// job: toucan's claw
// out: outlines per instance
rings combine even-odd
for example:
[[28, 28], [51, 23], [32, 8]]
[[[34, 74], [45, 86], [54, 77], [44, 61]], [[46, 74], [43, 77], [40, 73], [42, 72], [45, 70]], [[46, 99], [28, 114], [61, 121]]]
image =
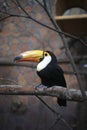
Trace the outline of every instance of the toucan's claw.
[[40, 83], [36, 85], [35, 88], [36, 89], [41, 88], [42, 84]]
[[35, 86], [35, 90], [40, 90], [48, 88], [46, 87], [48, 86], [44, 86], [40, 83]]

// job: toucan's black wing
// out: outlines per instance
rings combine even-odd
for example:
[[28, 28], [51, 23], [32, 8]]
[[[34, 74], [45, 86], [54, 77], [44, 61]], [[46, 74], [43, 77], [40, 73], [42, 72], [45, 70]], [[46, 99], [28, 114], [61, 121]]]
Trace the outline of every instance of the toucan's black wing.
[[58, 80], [57, 84], [55, 85], [59, 85], [63, 87], [66, 87], [66, 82], [64, 77], [64, 73], [60, 66], [56, 65], [55, 68], [55, 72], [56, 70], [55, 75], [57, 76]]
[[[64, 73], [60, 66], [56, 65], [55, 66], [55, 72], [56, 70], [55, 74], [57, 75], [58, 79], [57, 78], [58, 82], [57, 81], [56, 85], [64, 87], [66, 87], [66, 82], [64, 77]], [[66, 106], [67, 102], [66, 99], [58, 98], [57, 97], [57, 101], [60, 106]]]

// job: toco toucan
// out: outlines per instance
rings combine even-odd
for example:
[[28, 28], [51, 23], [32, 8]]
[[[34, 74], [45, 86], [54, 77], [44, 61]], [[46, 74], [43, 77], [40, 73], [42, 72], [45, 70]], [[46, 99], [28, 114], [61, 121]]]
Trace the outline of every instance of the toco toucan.
[[[41, 80], [41, 83], [46, 86], [49, 87], [55, 86], [55, 85], [59, 86], [66, 87], [66, 83], [63, 73], [63, 71], [59, 65], [58, 65], [56, 56], [50, 51], [34, 50], [30, 51], [27, 51], [20, 54], [19, 56], [15, 57], [14, 61], [19, 62], [25, 61], [29, 61], [38, 62], [37, 69], [37, 73]], [[60, 106], [66, 106], [66, 99], [64, 99], [58, 98], [57, 101]]]

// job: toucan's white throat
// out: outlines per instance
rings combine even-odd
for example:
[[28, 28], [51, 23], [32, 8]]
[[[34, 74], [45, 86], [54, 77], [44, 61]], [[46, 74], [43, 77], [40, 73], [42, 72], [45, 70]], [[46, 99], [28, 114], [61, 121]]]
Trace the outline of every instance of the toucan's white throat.
[[52, 59], [51, 56], [45, 56], [43, 60], [37, 65], [37, 70], [38, 72], [44, 69], [45, 67], [46, 69], [46, 66], [50, 63]]

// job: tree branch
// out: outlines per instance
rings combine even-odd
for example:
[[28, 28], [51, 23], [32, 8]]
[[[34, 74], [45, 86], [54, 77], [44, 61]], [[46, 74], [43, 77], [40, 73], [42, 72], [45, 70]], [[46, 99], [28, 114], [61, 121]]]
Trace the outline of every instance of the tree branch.
[[[83, 97], [82, 96], [81, 91], [76, 89], [70, 89], [59, 86], [55, 86], [48, 88], [43, 88], [36, 90], [34, 88], [30, 89], [30, 87], [25, 87], [27, 88], [20, 86], [22, 85], [0, 85], [0, 95], [32, 95], [37, 96], [35, 95], [44, 96], [49, 96], [56, 97], [60, 97], [64, 99], [67, 99], [69, 101], [75, 101], [80, 102], [84, 101]], [[86, 96], [85, 100], [87, 100], [87, 91], [85, 91]]]

